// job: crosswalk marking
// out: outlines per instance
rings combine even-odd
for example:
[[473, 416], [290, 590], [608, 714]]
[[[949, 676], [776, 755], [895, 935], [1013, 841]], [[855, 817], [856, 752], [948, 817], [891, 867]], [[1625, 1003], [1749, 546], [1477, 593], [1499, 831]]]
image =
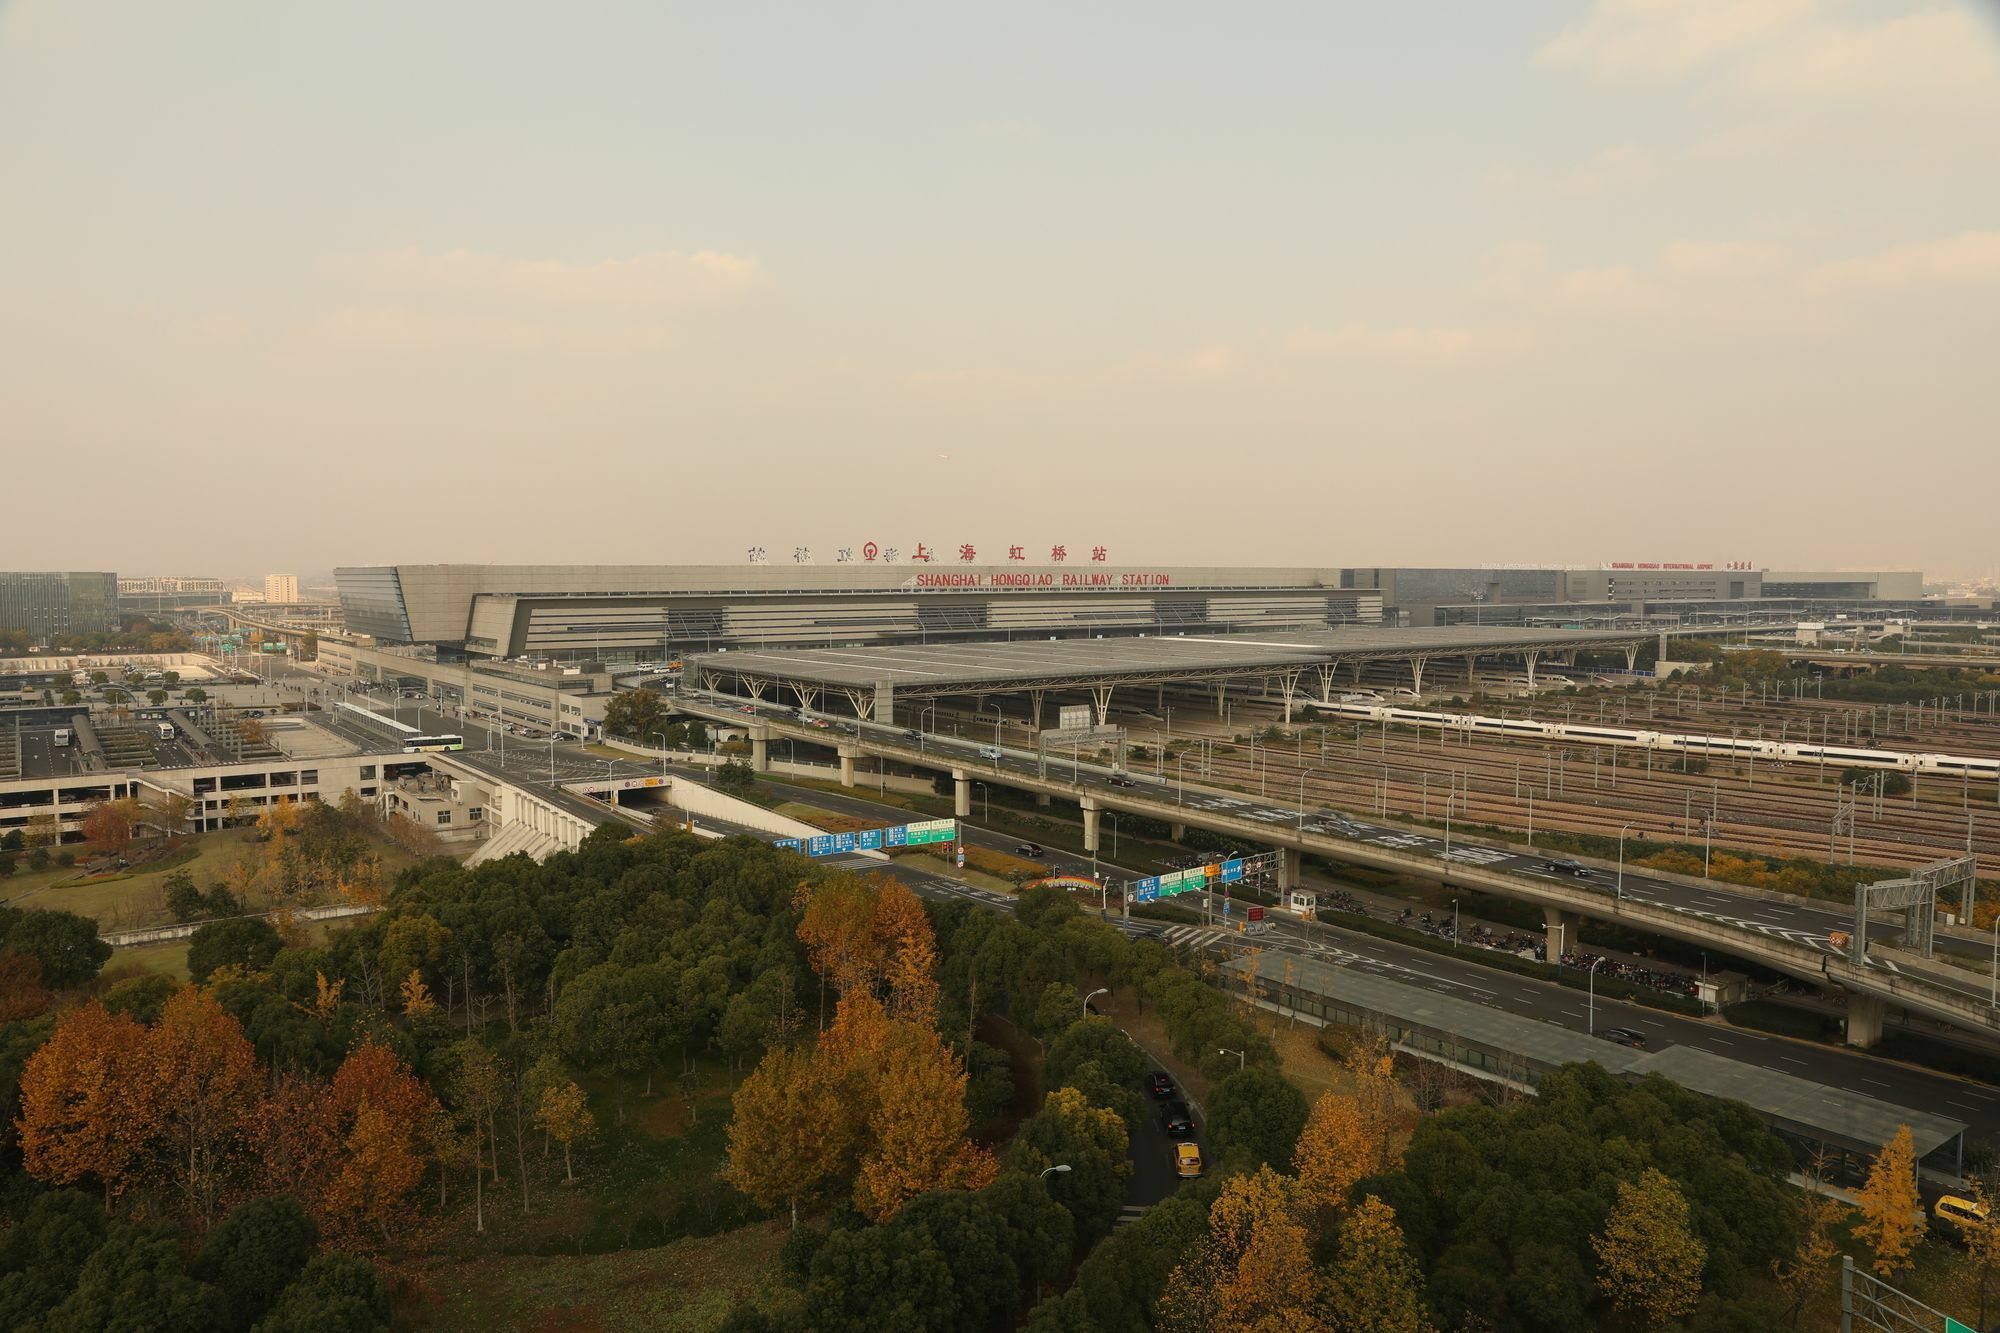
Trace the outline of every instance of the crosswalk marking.
[[1213, 928], [1182, 925], [1169, 928], [1164, 934], [1165, 940], [1171, 944], [1197, 949], [1206, 949], [1232, 937], [1230, 932]]
[[1149, 1205], [1141, 1205], [1129, 1204], [1122, 1207], [1119, 1215], [1114, 1224], [1114, 1230], [1139, 1221], [1149, 1209]]

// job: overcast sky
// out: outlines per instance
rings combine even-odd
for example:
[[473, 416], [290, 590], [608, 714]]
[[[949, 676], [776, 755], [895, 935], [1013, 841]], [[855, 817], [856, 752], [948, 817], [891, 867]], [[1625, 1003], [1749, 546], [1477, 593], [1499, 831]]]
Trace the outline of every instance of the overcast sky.
[[1295, 3], [766, 4], [0, 0], [0, 566], [205, 573], [395, 561], [742, 561], [749, 546], [831, 562], [841, 546], [1106, 547], [1116, 563], [1460, 564], [1677, 559], [1984, 572], [2000, 566], [2000, 26], [1991, 0], [1311, 0]]

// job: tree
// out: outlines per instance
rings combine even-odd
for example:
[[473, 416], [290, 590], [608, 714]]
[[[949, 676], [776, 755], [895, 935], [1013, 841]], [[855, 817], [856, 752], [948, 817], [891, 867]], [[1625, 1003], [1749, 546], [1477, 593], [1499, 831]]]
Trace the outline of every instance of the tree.
[[177, 922], [184, 923], [199, 919], [207, 909], [207, 900], [195, 884], [191, 874], [185, 870], [175, 870], [162, 881], [162, 901]]
[[215, 1205], [240, 1151], [247, 1148], [263, 1080], [254, 1051], [238, 1023], [207, 991], [189, 986], [167, 1002], [145, 1041], [145, 1076], [140, 1088], [143, 1111], [154, 1127], [164, 1176], [181, 1192], [187, 1213], [206, 1226], [213, 1218]]
[[1097, 1015], [1075, 1022], [1049, 1043], [1042, 1069], [1043, 1086], [1058, 1087], [1065, 1084], [1074, 1070], [1089, 1061], [1097, 1064], [1109, 1082], [1119, 1087], [1137, 1087], [1149, 1068], [1144, 1051], [1109, 1019]]
[[24, 1217], [0, 1238], [0, 1327], [25, 1329], [41, 1327], [43, 1317], [74, 1289], [86, 1259], [102, 1244], [107, 1222], [102, 1208], [81, 1191], [64, 1189], [45, 1192], [27, 1205]]
[[575, 1082], [565, 1079], [561, 1083], [541, 1089], [534, 1116], [536, 1126], [562, 1145], [566, 1182], [574, 1183], [572, 1160], [572, 1144], [587, 1141], [595, 1135], [596, 1123], [589, 1110], [585, 1093]]
[[259, 918], [237, 918], [212, 922], [198, 928], [190, 938], [187, 966], [190, 976], [197, 985], [206, 982], [217, 968], [232, 964], [253, 972], [266, 970], [283, 946], [283, 940], [271, 923]]
[[1371, 1132], [1357, 1099], [1345, 1092], [1329, 1091], [1316, 1099], [1293, 1152], [1300, 1185], [1313, 1206], [1325, 1210], [1338, 1209], [1346, 1204], [1349, 1189], [1359, 1180], [1371, 1173], [1370, 1164], [1377, 1155]]
[[1975, 1175], [1968, 1179], [1966, 1195], [1985, 1214], [1979, 1220], [1965, 1219], [1958, 1223], [1961, 1236], [1965, 1243], [1969, 1260], [1977, 1275], [1978, 1289], [1978, 1317], [1975, 1327], [1986, 1328], [1992, 1279], [2000, 1264], [2000, 1209], [1996, 1209], [1992, 1191], [1987, 1181]]
[[300, 1274], [318, 1245], [318, 1230], [297, 1199], [281, 1195], [256, 1199], [236, 1207], [210, 1234], [190, 1272], [219, 1289], [228, 1312], [225, 1328], [247, 1330], [275, 1304], [283, 1290]]
[[1429, 1333], [1431, 1326], [1423, 1295], [1422, 1274], [1397, 1224], [1395, 1211], [1376, 1196], [1366, 1196], [1340, 1228], [1338, 1253], [1327, 1274], [1324, 1307], [1330, 1325], [1344, 1333]]
[[1826, 1167], [1823, 1160], [1815, 1158], [1807, 1175], [1807, 1186], [1800, 1203], [1798, 1243], [1788, 1263], [1772, 1260], [1771, 1273], [1785, 1299], [1785, 1315], [1790, 1326], [1797, 1327], [1805, 1306], [1826, 1285], [1839, 1250], [1832, 1233], [1843, 1206], [1826, 1191]]
[[1127, 1124], [1115, 1111], [1092, 1103], [1081, 1090], [1066, 1085], [1047, 1093], [1041, 1110], [1022, 1125], [1008, 1158], [1011, 1170], [1036, 1175], [1052, 1165], [1068, 1165], [1072, 1170], [1047, 1180], [1048, 1193], [1071, 1212], [1076, 1236], [1090, 1238], [1108, 1233], [1117, 1217], [1132, 1173]]
[[156, 687], [147, 691], [148, 700], [155, 707], [162, 705], [168, 700], [169, 692], [165, 689]]
[[151, 1329], [210, 1329], [226, 1327], [226, 1308], [221, 1291], [186, 1274], [177, 1244], [170, 1234], [148, 1231], [122, 1223], [114, 1225], [104, 1242], [84, 1263], [75, 1288], [50, 1314], [44, 1326], [54, 1333], [88, 1333]]
[[424, 1172], [425, 1129], [441, 1109], [428, 1089], [389, 1049], [370, 1039], [350, 1053], [336, 1072], [329, 1099], [346, 1130], [343, 1161], [325, 1191], [327, 1214], [349, 1231], [365, 1228], [390, 1243], [413, 1211], [414, 1194]]
[[734, 1093], [725, 1179], [764, 1208], [788, 1205], [792, 1227], [796, 1227], [798, 1200], [809, 1198], [838, 1179], [845, 1161], [851, 1157], [854, 1130], [832, 1062], [819, 1052], [779, 1047], [773, 1048]]
[[207, 692], [202, 687], [196, 686], [184, 690], [184, 698], [188, 701], [194, 703], [201, 703], [206, 701], [208, 697]]
[[1308, 1115], [1308, 1106], [1304, 1094], [1274, 1069], [1248, 1067], [1223, 1079], [1212, 1091], [1207, 1106], [1207, 1133], [1218, 1153], [1242, 1152], [1249, 1164], [1271, 1163], [1282, 1169], [1291, 1165], [1293, 1149]]
[[641, 742], [647, 741], [647, 732], [662, 730], [666, 724], [667, 710], [660, 693], [649, 689], [639, 689], [617, 693], [605, 707], [604, 727], [607, 732]]
[[1858, 1197], [1862, 1219], [1853, 1226], [1853, 1233], [1869, 1243], [1874, 1252], [1873, 1267], [1884, 1278], [1908, 1265], [1910, 1252], [1923, 1233], [1924, 1225], [1920, 1215], [1913, 1139], [1908, 1126], [1901, 1126], [1877, 1156]]
[[496, 1184], [499, 1178], [495, 1120], [506, 1095], [506, 1082], [495, 1055], [476, 1039], [467, 1038], [454, 1043], [449, 1052], [456, 1067], [450, 1082], [450, 1099], [462, 1125], [468, 1132], [475, 1197], [475, 1229], [483, 1234], [483, 1174], [488, 1165], [486, 1149], [492, 1147], [491, 1166]]
[[1158, 1307], [1158, 1327], [1175, 1333], [1331, 1333], [1317, 1314], [1318, 1284], [1305, 1217], [1306, 1202], [1295, 1181], [1263, 1165], [1252, 1175], [1232, 1176], [1209, 1210], [1209, 1236], [1171, 1275]]
[[47, 1042], [32, 1054], [22, 1071], [20, 1133], [25, 1170], [38, 1179], [61, 1185], [94, 1178], [108, 1201], [132, 1182], [151, 1127], [135, 1093], [145, 1078], [146, 1030], [127, 1015], [113, 1015], [94, 1001], [70, 1011], [56, 1025]]
[[42, 986], [40, 962], [31, 956], [0, 947], [0, 1023], [10, 1023], [37, 1017], [48, 1009], [52, 998], [50, 992]]
[[755, 787], [757, 779], [756, 771], [733, 757], [718, 768], [714, 776], [714, 784], [717, 789], [740, 796], [749, 792]]
[[1655, 1168], [1647, 1167], [1636, 1180], [1620, 1180], [1617, 1202], [1606, 1219], [1604, 1231], [1590, 1241], [1599, 1263], [1599, 1288], [1618, 1310], [1653, 1327], [1692, 1313], [1700, 1300], [1707, 1247], [1692, 1231], [1687, 1201], [1673, 1180]]
[[87, 811], [81, 827], [86, 841], [104, 851], [114, 853], [122, 851], [131, 843], [137, 802], [121, 800], [96, 803]]
[[311, 1259], [297, 1280], [287, 1287], [267, 1317], [255, 1326], [255, 1333], [377, 1333], [390, 1327], [391, 1304], [388, 1290], [374, 1267], [362, 1259], [338, 1253], [323, 1253]]
[[900, 1024], [874, 1082], [874, 1104], [868, 1126], [873, 1148], [863, 1157], [855, 1182], [856, 1209], [878, 1222], [894, 1215], [908, 1199], [933, 1190], [978, 1188], [991, 1181], [998, 1169], [991, 1155], [971, 1144], [964, 1095], [968, 1075], [932, 1029]]
[[69, 911], [33, 909], [21, 912], [6, 933], [4, 947], [35, 958], [41, 969], [41, 983], [57, 990], [79, 986], [94, 978], [111, 953], [111, 947], [98, 937], [96, 921]]

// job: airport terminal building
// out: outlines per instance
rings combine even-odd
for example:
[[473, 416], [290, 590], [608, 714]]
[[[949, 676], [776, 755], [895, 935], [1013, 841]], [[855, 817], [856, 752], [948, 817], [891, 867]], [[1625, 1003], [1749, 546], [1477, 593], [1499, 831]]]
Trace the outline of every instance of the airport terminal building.
[[347, 630], [386, 643], [427, 643], [471, 657], [588, 659], [612, 663], [654, 660], [668, 654], [766, 646], [836, 646], [883, 642], [1194, 633], [1239, 633], [1380, 623], [1384, 609], [1380, 591], [1342, 586], [1338, 569], [1139, 566], [1080, 561], [1064, 565], [984, 565], [932, 563], [755, 564], [730, 566], [408, 565], [340, 568], [336, 573]]
[[1771, 572], [1743, 563], [1615, 562], [1594, 566], [1383, 568], [1139, 566], [1080, 561], [1059, 565], [860, 562], [697, 566], [396, 564], [336, 570], [346, 629], [384, 644], [436, 644], [443, 660], [517, 658], [621, 664], [733, 649], [992, 640], [1312, 631], [1347, 625], [1423, 627], [1481, 623], [1631, 625], [1724, 615], [1784, 619], [1856, 605], [1920, 600], [1923, 576], [1913, 572]]

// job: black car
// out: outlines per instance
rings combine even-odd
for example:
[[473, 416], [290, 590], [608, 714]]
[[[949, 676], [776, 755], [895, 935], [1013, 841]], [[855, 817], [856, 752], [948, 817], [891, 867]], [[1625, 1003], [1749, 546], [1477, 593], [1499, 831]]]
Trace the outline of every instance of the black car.
[[1599, 1031], [1598, 1035], [1617, 1044], [1637, 1049], [1643, 1049], [1646, 1043], [1645, 1037], [1636, 1031], [1622, 1028], [1610, 1028]]
[[1589, 877], [1592, 873], [1590, 868], [1572, 860], [1558, 859], [1549, 859], [1544, 864], [1544, 870], [1550, 873], [1567, 875], [1579, 878]]
[[1153, 1098], [1163, 1100], [1174, 1096], [1176, 1089], [1171, 1076], [1161, 1071], [1154, 1071], [1147, 1076], [1147, 1090]]
[[906, 729], [903, 733], [904, 738], [911, 740], [922, 740], [922, 735], [919, 731], [912, 729]]
[[1013, 855], [1031, 859], [1038, 859], [1046, 855], [1044, 850], [1040, 845], [1028, 842], [1016, 846], [1013, 850]]
[[1112, 787], [1131, 788], [1136, 786], [1136, 782], [1130, 776], [1120, 773], [1114, 773], [1109, 776], [1108, 781]]
[[1195, 1126], [1190, 1109], [1184, 1101], [1174, 1100], [1168, 1102], [1163, 1108], [1161, 1114], [1162, 1127], [1169, 1137], [1192, 1137], [1195, 1132]]

